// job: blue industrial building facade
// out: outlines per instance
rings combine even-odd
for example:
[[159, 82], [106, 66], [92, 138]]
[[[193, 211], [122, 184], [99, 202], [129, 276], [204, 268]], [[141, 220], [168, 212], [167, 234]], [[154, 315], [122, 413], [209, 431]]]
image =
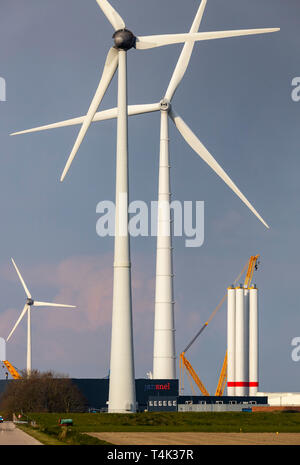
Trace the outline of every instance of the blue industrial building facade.
[[[238, 404], [244, 404], [253, 405], [257, 404], [264, 405], [268, 404], [268, 397], [243, 397], [233, 396], [235, 397], [225, 396], [220, 397], [212, 396], [179, 396], [179, 384], [178, 380], [167, 380], [135, 379], [136, 393], [136, 398], [139, 411], [177, 411], [178, 405], [189, 404], [229, 404], [233, 405]], [[109, 379], [84, 379], [74, 378], [70, 380], [77, 387], [84, 397], [87, 411], [106, 411], [109, 394]], [[0, 397], [10, 382], [18, 382], [18, 380], [0, 380]]]
[[[71, 380], [73, 384], [77, 386], [79, 390], [85, 398], [86, 406], [86, 410], [97, 410], [104, 411], [107, 409], [107, 405], [109, 394], [109, 379], [88, 379], [72, 378]], [[135, 383], [136, 389], [136, 398], [138, 405], [138, 409], [142, 411], [147, 409], [148, 397], [162, 397], [169, 396], [178, 397], [178, 380], [162, 380], [140, 379], [136, 379]], [[9, 382], [18, 382], [18, 380], [0, 380], [0, 396], [5, 390]]]
[[[136, 389], [136, 400], [138, 404], [138, 409], [143, 411], [143, 410], [147, 409], [147, 405], [149, 397], [160, 397], [171, 396], [178, 397], [178, 380], [162, 380], [140, 379], [136, 379], [135, 383]], [[86, 399], [88, 408], [92, 409], [103, 410], [107, 408], [108, 397], [109, 393], [109, 379], [72, 379], [72, 382], [75, 384]]]

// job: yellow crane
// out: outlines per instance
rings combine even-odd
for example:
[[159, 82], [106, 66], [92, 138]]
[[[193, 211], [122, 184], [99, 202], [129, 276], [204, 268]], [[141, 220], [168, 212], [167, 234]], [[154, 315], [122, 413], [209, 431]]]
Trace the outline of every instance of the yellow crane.
[[215, 396], [222, 396], [224, 392], [225, 386], [226, 388], [227, 374], [227, 350], [226, 352], [220, 375], [217, 387], [215, 394]]
[[249, 262], [249, 264], [245, 280], [244, 284], [244, 288], [250, 289], [254, 271], [255, 268], [256, 270], [259, 264], [259, 260], [258, 262], [259, 255], [255, 255], [257, 256], [251, 256]]
[[[186, 371], [187, 374], [196, 384], [203, 396], [210, 396], [207, 390], [185, 355], [191, 346], [199, 337], [222, 306], [228, 294], [225, 294], [207, 321], [201, 328], [180, 355], [179, 359], [180, 369], [180, 394], [184, 389], [184, 372]], [[244, 288], [250, 288], [255, 268], [257, 270], [259, 254], [255, 256], [251, 256], [249, 260], [244, 267], [241, 272], [235, 280], [234, 285], [238, 282], [247, 269], [244, 284]], [[216, 390], [215, 396], [222, 396], [226, 387], [227, 375], [227, 350], [226, 352]], [[191, 387], [194, 393], [192, 384]]]
[[[187, 372], [191, 377], [197, 385], [199, 389], [204, 396], [208, 396], [210, 395], [206, 389], [204, 385], [193, 368], [191, 364], [186, 358], [184, 354], [184, 352], [183, 351], [180, 355], [180, 371], [181, 375], [183, 370], [186, 369]], [[180, 379], [184, 380], [182, 376], [180, 376]]]
[[5, 360], [6, 361], [2, 361], [5, 366], [11, 375], [13, 379], [21, 379], [21, 375], [19, 374], [15, 368], [9, 361]]

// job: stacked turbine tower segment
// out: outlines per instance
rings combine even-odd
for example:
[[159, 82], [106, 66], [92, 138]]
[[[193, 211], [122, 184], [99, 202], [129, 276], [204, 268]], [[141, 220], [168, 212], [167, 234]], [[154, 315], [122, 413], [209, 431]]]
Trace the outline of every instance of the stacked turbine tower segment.
[[242, 285], [236, 288], [236, 332], [235, 365], [235, 395], [244, 396], [248, 394], [247, 389], [247, 383], [248, 379], [247, 374], [247, 357], [248, 353], [246, 343], [246, 332], [247, 324], [245, 298], [245, 293]]
[[244, 288], [244, 293], [244, 346], [244, 351], [245, 355], [244, 366], [245, 375], [244, 379], [246, 385], [244, 386], [246, 394], [247, 395], [249, 395], [249, 289]]
[[227, 394], [230, 396], [255, 396], [258, 389], [258, 290], [255, 285], [249, 289], [240, 284], [237, 288], [229, 287], [227, 293], [227, 351], [228, 355], [227, 378]]
[[258, 337], [259, 333], [258, 312], [258, 290], [255, 285], [249, 289], [249, 395], [254, 396], [257, 394], [259, 382], [259, 371], [258, 373], [259, 365], [258, 355], [259, 353], [259, 341]]
[[235, 396], [235, 387], [233, 383], [235, 379], [235, 360], [236, 356], [235, 351], [236, 343], [235, 345], [236, 337], [236, 296], [235, 289], [233, 286], [228, 288], [227, 295], [227, 381], [227, 392], [228, 396]]
[[[262, 222], [267, 227], [266, 223], [192, 131], [171, 106], [171, 100], [186, 71], [195, 42], [205, 40], [262, 34], [278, 31], [278, 28], [219, 31], [197, 33], [207, 1], [202, 0], [190, 32], [185, 34], [173, 34], [150, 36], [136, 36], [125, 27], [125, 22], [107, 0], [96, 0], [99, 6], [115, 30], [113, 37], [115, 42], [108, 54], [100, 82], [87, 114], [83, 116], [36, 128], [19, 132], [14, 134], [27, 133], [68, 126], [81, 125], [78, 136], [61, 177], [62, 182], [71, 165], [91, 123], [117, 118], [116, 215], [113, 303], [109, 403], [109, 412], [134, 412], [136, 408], [135, 400], [132, 319], [130, 255], [128, 228], [128, 187], [127, 116], [135, 115], [157, 111], [161, 111], [161, 136], [159, 182], [159, 202], [167, 207], [159, 210], [157, 248], [155, 324], [153, 373], [154, 377], [174, 379], [176, 375], [175, 366], [175, 341], [174, 330], [172, 248], [170, 219], [170, 193], [168, 117], [173, 121], [178, 131], [188, 144], [221, 178]], [[126, 52], [131, 49], [144, 50], [179, 43], [185, 44], [174, 72], [164, 99], [158, 103], [142, 105], [127, 105], [127, 89]], [[118, 107], [96, 112], [114, 75], [119, 64]]]

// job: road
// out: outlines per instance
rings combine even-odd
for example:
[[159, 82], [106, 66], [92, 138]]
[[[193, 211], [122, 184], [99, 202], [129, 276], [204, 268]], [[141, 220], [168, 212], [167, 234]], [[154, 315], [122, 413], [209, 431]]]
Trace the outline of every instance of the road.
[[16, 427], [14, 423], [6, 421], [0, 424], [0, 445], [42, 445], [40, 442], [33, 438]]

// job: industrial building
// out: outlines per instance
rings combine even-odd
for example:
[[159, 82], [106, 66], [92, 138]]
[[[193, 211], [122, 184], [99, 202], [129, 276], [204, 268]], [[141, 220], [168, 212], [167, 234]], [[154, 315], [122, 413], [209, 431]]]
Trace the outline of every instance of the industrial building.
[[217, 396], [179, 396], [177, 397], [172, 397], [166, 396], [163, 398], [157, 396], [155, 397], [149, 397], [148, 404], [148, 411], [167, 411], [190, 412], [207, 412], [242, 411], [250, 411], [252, 407], [262, 406], [266, 407], [268, 404], [268, 399], [265, 395], [260, 397], [226, 396], [221, 397]]
[[283, 393], [277, 393], [275, 392], [271, 393], [267, 393], [259, 392], [258, 394], [257, 392], [257, 397], [263, 396], [267, 396], [268, 398], [268, 405], [271, 407], [299, 407], [300, 405], [300, 392], [288, 393], [289, 392]]
[[[137, 410], [142, 411], [147, 410], [149, 397], [155, 397], [160, 399], [164, 399], [171, 396], [177, 399], [178, 395], [178, 380], [162, 380], [140, 379], [135, 379], [135, 385], [137, 404]], [[107, 411], [109, 395], [109, 378], [99, 379], [83, 379], [73, 378], [71, 380], [78, 388], [84, 397], [86, 402], [86, 410]], [[17, 378], [16, 380], [0, 380], [0, 397], [6, 389], [7, 383], [18, 382]]]
[[[179, 380], [164, 380], [136, 379], [135, 384], [137, 403], [137, 411], [184, 411], [188, 412], [193, 411], [230, 411], [228, 410], [241, 411], [244, 409], [248, 409], [255, 405], [268, 406], [268, 396], [255, 397], [227, 396], [220, 397], [218, 396], [179, 396]], [[81, 379], [73, 378], [71, 380], [78, 388], [83, 395], [86, 401], [86, 411], [92, 411], [105, 412], [108, 410], [109, 388], [109, 379]], [[0, 380], [0, 397], [6, 388], [8, 382], [18, 382], [18, 380]]]

